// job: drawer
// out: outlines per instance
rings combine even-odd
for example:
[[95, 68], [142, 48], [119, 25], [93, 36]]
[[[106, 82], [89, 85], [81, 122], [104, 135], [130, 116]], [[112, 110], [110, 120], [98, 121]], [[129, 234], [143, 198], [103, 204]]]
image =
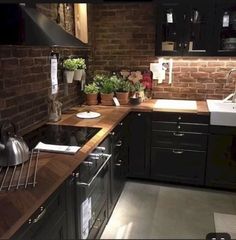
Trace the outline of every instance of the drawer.
[[203, 185], [204, 183], [205, 170], [206, 156], [206, 152], [202, 151], [193, 151], [173, 149], [157, 148], [152, 148], [151, 153], [151, 178], [155, 180], [159, 180], [171, 182], [192, 184]]
[[196, 133], [177, 132], [167, 131], [152, 131], [152, 146], [154, 147], [173, 148], [177, 148], [189, 150], [197, 150], [202, 151], [206, 150], [207, 146], [207, 141], [208, 137], [206, 134]]
[[152, 115], [152, 120], [155, 121], [160, 121], [175, 122], [196, 123], [209, 124], [210, 115], [200, 115], [193, 113], [182, 113], [164, 112], [153, 112]]
[[208, 133], [209, 127], [209, 125], [207, 124], [192, 123], [172, 122], [154, 121], [152, 121], [152, 130], [177, 131], [195, 132], [204, 133]]

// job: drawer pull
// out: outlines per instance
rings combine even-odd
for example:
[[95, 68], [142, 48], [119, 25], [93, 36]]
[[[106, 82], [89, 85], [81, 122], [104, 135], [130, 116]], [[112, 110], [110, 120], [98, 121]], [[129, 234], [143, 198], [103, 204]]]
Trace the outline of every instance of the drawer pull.
[[33, 223], [36, 223], [45, 215], [46, 211], [46, 207], [33, 221]]
[[138, 113], [137, 116], [141, 116], [141, 113]]
[[120, 122], [119, 125], [122, 126], [123, 126], [123, 122]]
[[179, 137], [185, 136], [184, 135], [184, 133], [175, 133], [174, 131], [173, 135]]
[[122, 165], [120, 163], [116, 163], [115, 166], [120, 167]]
[[178, 120], [181, 120], [182, 119], [180, 115], [178, 118]]
[[182, 150], [175, 150], [174, 148], [173, 153], [176, 154], [183, 154], [184, 151]]

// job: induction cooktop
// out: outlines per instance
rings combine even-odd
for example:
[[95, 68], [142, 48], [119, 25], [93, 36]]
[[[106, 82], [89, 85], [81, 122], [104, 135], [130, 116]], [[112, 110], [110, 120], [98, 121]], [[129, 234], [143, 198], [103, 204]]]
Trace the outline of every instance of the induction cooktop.
[[71, 146], [77, 146], [81, 147], [95, 135], [101, 128], [86, 127], [82, 127], [63, 125], [54, 125], [46, 124], [38, 128], [23, 136], [23, 137], [25, 141], [28, 145], [30, 149], [32, 149], [40, 142], [41, 142], [45, 144], [62, 145]]

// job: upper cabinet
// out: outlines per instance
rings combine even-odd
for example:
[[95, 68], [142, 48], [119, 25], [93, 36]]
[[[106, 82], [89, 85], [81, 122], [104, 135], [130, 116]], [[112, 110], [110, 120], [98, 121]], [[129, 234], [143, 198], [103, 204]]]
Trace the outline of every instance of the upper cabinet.
[[216, 45], [215, 44], [217, 56], [218, 55], [231, 56], [236, 55], [236, 1], [234, 0], [221, 1], [217, 0], [216, 3], [216, 12], [215, 27]]
[[236, 55], [236, 1], [231, 0], [227, 1], [221, 0], [206, 0], [202, 1], [194, 0], [189, 1], [185, 0], [159, 0], [157, 7], [157, 20], [156, 43], [156, 55], [161, 56], [206, 56], [229, 55]]

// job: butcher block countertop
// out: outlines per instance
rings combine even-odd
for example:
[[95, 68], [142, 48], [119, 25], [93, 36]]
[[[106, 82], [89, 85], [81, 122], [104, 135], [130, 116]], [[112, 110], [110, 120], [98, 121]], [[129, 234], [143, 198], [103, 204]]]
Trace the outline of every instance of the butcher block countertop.
[[[62, 115], [62, 119], [55, 124], [63, 125], [84, 126], [101, 128], [101, 130], [92, 138], [74, 155], [40, 152], [37, 175], [37, 183], [35, 188], [29, 187], [25, 189], [0, 193], [0, 239], [8, 239], [14, 235], [14, 234], [49, 197], [72, 173], [95, 147], [101, 143], [101, 142], [118, 123], [131, 111], [135, 111], [152, 112], [156, 100], [148, 100], [139, 105], [135, 106], [110, 107], [104, 106], [91, 106], [75, 107], [67, 111]], [[76, 113], [89, 110], [101, 113], [100, 118], [90, 119], [80, 119], [75, 116]], [[198, 109], [194, 113], [201, 114], [209, 114], [206, 102], [197, 102]], [[160, 110], [165, 112], [165, 109]]]

